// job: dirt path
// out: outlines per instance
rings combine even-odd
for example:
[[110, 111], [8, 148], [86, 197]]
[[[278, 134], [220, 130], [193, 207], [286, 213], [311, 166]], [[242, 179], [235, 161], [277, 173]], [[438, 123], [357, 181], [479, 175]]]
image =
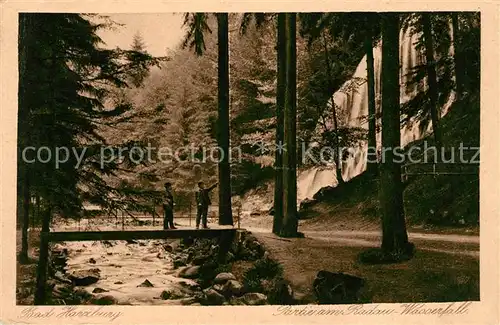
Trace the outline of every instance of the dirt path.
[[[479, 236], [438, 234], [432, 233], [421, 233], [409, 232], [409, 240], [417, 245], [417, 249], [422, 250], [438, 252], [455, 255], [461, 255], [470, 256], [475, 258], [479, 258]], [[378, 247], [380, 244], [380, 232], [376, 231], [320, 231], [302, 231], [307, 238], [328, 242], [335, 246], [364, 247]], [[271, 231], [265, 228], [247, 227], [246, 229], [254, 233], [271, 236]]]
[[312, 284], [318, 271], [323, 270], [334, 272], [342, 272], [365, 278], [368, 284], [367, 295], [368, 301], [385, 303], [407, 301], [417, 302], [473, 300], [479, 299], [479, 263], [478, 238], [466, 236], [412, 233], [410, 237], [417, 247], [417, 253], [413, 259], [403, 263], [380, 265], [364, 265], [357, 262], [357, 255], [368, 247], [379, 247], [378, 233], [368, 232], [318, 231], [304, 231], [306, 238], [278, 238], [267, 229], [247, 227], [266, 248], [272, 257], [282, 264], [285, 276], [291, 283], [293, 289], [306, 297], [306, 301], [314, 299]]

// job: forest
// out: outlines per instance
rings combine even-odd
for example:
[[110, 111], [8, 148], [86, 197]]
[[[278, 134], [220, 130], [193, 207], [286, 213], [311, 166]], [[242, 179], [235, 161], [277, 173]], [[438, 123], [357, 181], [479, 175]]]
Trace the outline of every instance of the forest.
[[[350, 208], [344, 218], [347, 223], [356, 204], [364, 207], [358, 214], [369, 214], [380, 231], [380, 246], [359, 253], [360, 261], [373, 264], [411, 261], [419, 245], [409, 239], [408, 228], [419, 222], [428, 226], [479, 227], [479, 176], [454, 171], [447, 162], [459, 143], [479, 146], [480, 13], [468, 12], [343, 13], [183, 13], [184, 40], [160, 57], [152, 56], [138, 33], [128, 49], [107, 49], [98, 35], [101, 29], [119, 28], [108, 16], [93, 14], [19, 14], [19, 63], [17, 220], [21, 236], [20, 263], [29, 263], [29, 227], [49, 233], [56, 221], [87, 219], [86, 205], [98, 206], [101, 214], [148, 213], [162, 205], [165, 181], [171, 182], [177, 209], [191, 207], [198, 182], [218, 183], [216, 198], [218, 226], [235, 226], [235, 212], [248, 193], [266, 185], [265, 197], [272, 201], [266, 225], [275, 236], [285, 238], [308, 237], [301, 225], [315, 218], [319, 228], [333, 229], [326, 216], [314, 217]], [[445, 168], [440, 175], [424, 173], [405, 179], [407, 171], [389, 149], [380, 160], [380, 148], [403, 148], [405, 158], [411, 159], [410, 148], [425, 141], [444, 153], [431, 156], [437, 166]], [[299, 197], [301, 175], [311, 169], [331, 169], [327, 184], [311, 197]], [[43, 147], [66, 156], [61, 164], [43, 162], [38, 149]], [[145, 161], [144, 151], [158, 158], [163, 147], [175, 152], [177, 159]], [[217, 159], [204, 159], [207, 149], [219, 149]], [[105, 155], [123, 148], [129, 151], [119, 159]], [[363, 151], [350, 162], [352, 148]], [[420, 136], [405, 141], [408, 130]], [[351, 107], [362, 107], [356, 114]], [[450, 191], [458, 186], [464, 191]]]

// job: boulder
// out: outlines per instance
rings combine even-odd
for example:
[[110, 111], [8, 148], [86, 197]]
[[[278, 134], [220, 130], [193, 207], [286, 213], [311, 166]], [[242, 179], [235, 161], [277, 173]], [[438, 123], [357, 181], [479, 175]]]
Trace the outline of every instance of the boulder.
[[318, 272], [317, 276], [313, 283], [313, 290], [320, 305], [321, 304], [355, 304], [359, 299], [358, 295], [360, 290], [364, 285], [365, 281], [361, 278], [343, 273], [335, 273], [323, 270]]
[[154, 286], [147, 278], [144, 282], [137, 286], [138, 287], [154, 287]]
[[98, 269], [88, 269], [90, 270], [85, 270], [77, 271], [70, 275], [69, 276], [68, 278], [72, 281], [75, 286], [86, 286], [97, 282], [100, 278], [100, 270]]
[[61, 271], [56, 271], [54, 275], [53, 274], [54, 279], [55, 279], [60, 282], [68, 284], [72, 284], [72, 281], [65, 276]]
[[185, 294], [179, 290], [173, 289], [168, 289], [170, 290], [166, 290], [162, 291], [161, 296], [160, 294], [161, 299], [166, 300], [173, 299], [177, 299], [184, 298], [185, 296]]
[[324, 197], [327, 196], [335, 191], [335, 187], [330, 186], [326, 186], [326, 187], [321, 188], [317, 193], [313, 195], [313, 199], [316, 200], [320, 200]]
[[235, 280], [229, 280], [223, 285], [222, 292], [225, 296], [240, 296], [244, 293], [244, 289], [243, 285], [239, 282]]
[[102, 240], [102, 245], [108, 248], [111, 247], [113, 247], [113, 245], [110, 241], [106, 240], [104, 240], [103, 242]]
[[261, 293], [251, 292], [253, 293], [247, 293], [238, 299], [239, 301], [244, 303], [246, 305], [263, 305], [267, 304], [267, 296]]
[[224, 288], [225, 287], [221, 284], [214, 284], [212, 288], [218, 292], [222, 294], [223, 294]]
[[204, 291], [205, 296], [202, 302], [206, 305], [222, 305], [225, 301], [225, 300], [224, 296], [212, 288], [208, 289]]
[[117, 301], [113, 296], [107, 295], [106, 296], [96, 297], [91, 300], [92, 303], [98, 305], [112, 305], [117, 304]]
[[315, 204], [317, 201], [313, 199], [309, 199], [307, 198], [302, 201], [301, 202], [299, 206], [299, 211], [306, 209], [311, 206]]
[[183, 287], [192, 291], [198, 291], [201, 289], [200, 285], [196, 282], [192, 280], [184, 279], [186, 280], [179, 281], [178, 284]]
[[222, 284], [230, 280], [236, 280], [235, 276], [231, 273], [225, 272], [221, 273], [220, 273], [215, 277], [214, 282], [214, 283], [218, 284]]
[[97, 287], [93, 289], [92, 293], [100, 293], [109, 292], [109, 290], [102, 289], [102, 288]]
[[179, 277], [181, 277], [191, 279], [197, 278], [200, 272], [200, 266], [190, 266], [192, 267], [187, 267], [183, 269], [179, 272]]
[[71, 295], [72, 291], [72, 288], [69, 288], [68, 286], [61, 284], [56, 284], [52, 290], [52, 296], [56, 298], [65, 298]]
[[89, 261], [90, 264], [96, 264], [96, 260], [94, 258], [90, 258]]
[[78, 289], [74, 291], [73, 291], [70, 298], [70, 303], [68, 303], [72, 305], [75, 304], [80, 304], [84, 302], [88, 301], [94, 296], [87, 291], [82, 289]]
[[191, 263], [194, 265], [202, 265], [211, 257], [208, 255], [199, 255], [194, 257], [193, 256]]
[[173, 265], [174, 269], [176, 269], [182, 266], [186, 266], [187, 264], [187, 259], [185, 258], [179, 257], [173, 260]]
[[294, 293], [290, 285], [286, 280], [282, 279], [278, 279], [274, 281], [274, 285], [272, 289], [268, 294], [268, 299], [271, 304], [286, 305], [292, 305], [295, 301], [294, 297]]

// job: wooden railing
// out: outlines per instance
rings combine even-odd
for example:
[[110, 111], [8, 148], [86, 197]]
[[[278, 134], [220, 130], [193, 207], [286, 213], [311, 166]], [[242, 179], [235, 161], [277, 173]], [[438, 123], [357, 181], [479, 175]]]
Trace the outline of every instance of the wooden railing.
[[479, 175], [479, 164], [463, 163], [440, 163], [430, 162], [428, 163], [410, 163], [406, 164], [401, 167], [401, 173], [403, 181], [407, 181], [408, 176], [421, 175], [432, 175], [435, 177], [441, 175]]

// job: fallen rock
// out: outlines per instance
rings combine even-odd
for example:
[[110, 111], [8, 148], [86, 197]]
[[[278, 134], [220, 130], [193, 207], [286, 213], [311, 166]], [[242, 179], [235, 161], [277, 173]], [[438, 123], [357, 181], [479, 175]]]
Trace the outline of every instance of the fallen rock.
[[147, 278], [144, 282], [137, 286], [138, 287], [154, 287], [154, 286]]
[[89, 263], [94, 264], [96, 264], [96, 260], [94, 258], [90, 258], [89, 261]]
[[102, 288], [97, 287], [91, 292], [94, 293], [100, 293], [109, 292], [109, 290], [102, 289]]
[[230, 280], [236, 280], [235, 276], [231, 273], [225, 272], [221, 273], [220, 273], [215, 277], [214, 282], [214, 283], [218, 284], [222, 284]]
[[238, 300], [246, 305], [265, 305], [267, 302], [267, 296], [261, 293], [251, 292], [253, 293], [247, 293], [241, 297], [236, 299]]
[[121, 281], [118, 281], [114, 282], [114, 284], [123, 284], [123, 282]]
[[225, 301], [225, 299], [223, 295], [219, 293], [215, 290], [211, 288], [208, 289], [204, 291], [205, 295], [205, 299], [201, 302], [207, 305], [222, 305]]
[[317, 299], [320, 304], [352, 304], [358, 302], [358, 294], [360, 290], [364, 285], [364, 280], [358, 277], [341, 273], [335, 273], [323, 270], [318, 272], [317, 276], [313, 283], [313, 289]]
[[77, 271], [67, 277], [71, 280], [75, 286], [86, 286], [97, 282], [100, 278], [100, 270], [98, 269], [92, 269], [88, 270], [85, 270]]

